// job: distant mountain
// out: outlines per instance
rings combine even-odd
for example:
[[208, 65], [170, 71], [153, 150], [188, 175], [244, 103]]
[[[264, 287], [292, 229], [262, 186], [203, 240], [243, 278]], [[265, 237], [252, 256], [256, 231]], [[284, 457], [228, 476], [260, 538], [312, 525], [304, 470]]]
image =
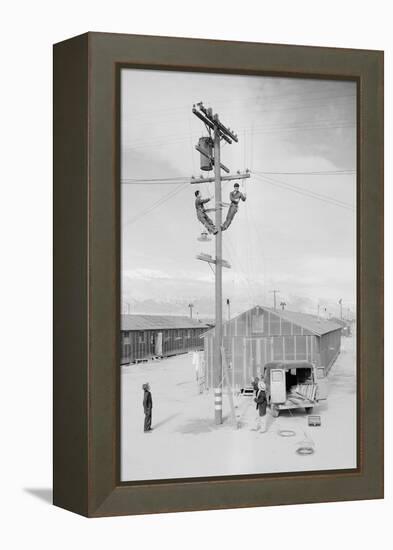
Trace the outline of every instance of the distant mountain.
[[[189, 309], [188, 305], [191, 301], [181, 300], [176, 300], [160, 301], [151, 299], [145, 300], [127, 300], [125, 296], [122, 309], [123, 313], [148, 314], [175, 315], [189, 315]], [[194, 305], [193, 312], [193, 318], [207, 318], [211, 319], [214, 318], [214, 306], [209, 299], [203, 299], [199, 300], [191, 300]], [[126, 303], [129, 304], [128, 309]]]

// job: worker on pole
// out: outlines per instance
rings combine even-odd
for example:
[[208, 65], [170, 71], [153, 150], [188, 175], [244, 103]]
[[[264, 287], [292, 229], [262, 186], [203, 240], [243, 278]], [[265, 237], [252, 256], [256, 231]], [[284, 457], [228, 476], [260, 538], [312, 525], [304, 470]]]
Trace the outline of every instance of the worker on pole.
[[208, 216], [205, 208], [205, 204], [212, 200], [209, 198], [203, 199], [200, 194], [198, 189], [195, 193], [195, 205], [197, 217], [200, 222], [205, 226], [209, 233], [216, 235], [218, 231], [210, 217]]
[[234, 217], [238, 211], [239, 205], [240, 200], [245, 201], [246, 199], [246, 194], [239, 191], [239, 184], [235, 182], [234, 186], [234, 190], [230, 194], [230, 200], [229, 209], [226, 218], [225, 222], [222, 224], [221, 229], [223, 231], [229, 227], [232, 222]]

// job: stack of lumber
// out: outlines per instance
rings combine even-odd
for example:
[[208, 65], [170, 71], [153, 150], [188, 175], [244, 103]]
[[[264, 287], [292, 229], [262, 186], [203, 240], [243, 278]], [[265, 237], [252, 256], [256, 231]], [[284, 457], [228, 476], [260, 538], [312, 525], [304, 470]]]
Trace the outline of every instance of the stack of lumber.
[[295, 389], [295, 393], [300, 396], [305, 398], [311, 401], [315, 401], [317, 386], [314, 384], [298, 384]]

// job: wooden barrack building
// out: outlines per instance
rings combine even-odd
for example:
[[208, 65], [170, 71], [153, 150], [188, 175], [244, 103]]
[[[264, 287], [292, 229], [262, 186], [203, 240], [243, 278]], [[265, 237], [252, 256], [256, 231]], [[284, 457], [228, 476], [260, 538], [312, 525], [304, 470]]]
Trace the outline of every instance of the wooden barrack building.
[[[285, 360], [303, 360], [314, 362], [319, 366], [323, 366], [326, 374], [336, 359], [340, 351], [342, 327], [338, 324], [316, 316], [302, 313], [283, 310], [274, 310], [264, 307], [256, 306], [223, 324], [223, 343], [231, 379], [232, 387], [243, 387], [249, 385], [251, 377], [258, 375], [262, 372], [265, 364], [272, 361]], [[213, 350], [214, 328], [204, 333], [204, 353], [208, 386], [212, 387], [213, 379]]]
[[127, 364], [147, 360], [153, 357], [166, 357], [196, 350], [203, 350], [202, 335], [210, 326], [185, 316], [131, 314], [121, 316], [121, 364]]

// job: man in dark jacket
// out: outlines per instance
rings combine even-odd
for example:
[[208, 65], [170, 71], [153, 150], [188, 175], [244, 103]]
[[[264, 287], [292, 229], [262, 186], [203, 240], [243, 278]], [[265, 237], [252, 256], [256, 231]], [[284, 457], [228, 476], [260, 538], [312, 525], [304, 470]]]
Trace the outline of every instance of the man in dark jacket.
[[257, 423], [256, 431], [258, 428], [261, 433], [265, 433], [267, 428], [266, 421], [267, 398], [266, 397], [266, 387], [264, 382], [260, 381], [258, 384], [258, 392], [256, 397], [254, 400], [256, 403], [256, 408], [258, 412]]
[[217, 234], [217, 230], [213, 222], [207, 214], [205, 207], [205, 204], [212, 199], [209, 198], [203, 200], [198, 189], [195, 193], [195, 205], [197, 217], [200, 222], [205, 226], [209, 233]]
[[254, 379], [254, 376], [251, 380], [251, 384], [255, 393], [255, 396], [257, 396], [259, 388], [258, 389], [259, 379], [257, 375]]
[[144, 391], [143, 405], [145, 417], [144, 424], [144, 432], [146, 433], [152, 431], [151, 425], [152, 419], [152, 408], [153, 404], [152, 397], [150, 390], [150, 386], [148, 382], [142, 385], [142, 388]]
[[245, 201], [247, 196], [239, 191], [239, 184], [235, 182], [234, 186], [234, 190], [230, 194], [230, 203], [228, 212], [226, 218], [225, 222], [221, 226], [222, 231], [226, 230], [232, 222], [234, 217], [238, 210], [240, 200]]

